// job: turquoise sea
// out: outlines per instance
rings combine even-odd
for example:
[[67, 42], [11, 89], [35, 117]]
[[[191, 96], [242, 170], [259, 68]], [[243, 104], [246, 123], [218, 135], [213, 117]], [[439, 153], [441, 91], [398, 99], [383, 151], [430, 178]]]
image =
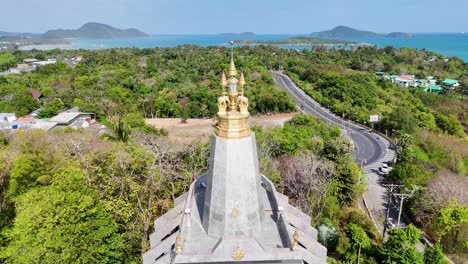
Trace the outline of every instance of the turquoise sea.
[[[220, 46], [227, 45], [231, 41], [250, 39], [253, 40], [278, 40], [297, 35], [291, 35], [283, 34], [281, 35], [264, 35], [242, 36], [208, 35], [154, 35], [148, 38], [118, 39], [75, 39], [69, 40], [72, 44], [66, 47], [68, 49], [102, 49], [124, 47], [151, 48], [156, 47], [173, 47], [185, 44], [207, 46]], [[458, 33], [433, 33], [431, 34], [417, 34], [413, 37], [407, 38], [389, 38], [385, 37], [379, 38], [350, 38], [350, 40], [375, 44], [379, 47], [392, 46], [396, 48], [407, 47], [430, 50], [444, 55], [449, 57], [456, 56], [468, 62], [468, 34]], [[284, 48], [292, 48], [296, 49], [311, 48], [306, 46], [284, 46]]]

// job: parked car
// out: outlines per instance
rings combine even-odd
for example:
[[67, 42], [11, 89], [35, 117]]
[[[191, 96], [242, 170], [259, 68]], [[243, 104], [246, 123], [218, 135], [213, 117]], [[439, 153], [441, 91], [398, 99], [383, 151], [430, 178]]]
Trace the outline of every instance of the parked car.
[[387, 163], [382, 163], [381, 168], [380, 166], [379, 171], [381, 174], [385, 174], [385, 175], [389, 173], [389, 167]]

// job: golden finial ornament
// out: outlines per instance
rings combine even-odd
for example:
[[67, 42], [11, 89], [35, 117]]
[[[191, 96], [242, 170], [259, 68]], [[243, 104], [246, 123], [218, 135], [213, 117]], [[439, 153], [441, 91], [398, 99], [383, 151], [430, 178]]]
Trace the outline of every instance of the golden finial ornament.
[[235, 207], [232, 211], [231, 215], [234, 217], [237, 217], [239, 214], [237, 207], [236, 209]]
[[237, 247], [235, 251], [233, 252], [232, 257], [235, 260], [240, 260], [244, 258], [245, 257], [245, 253], [242, 251], [240, 247]]
[[298, 241], [299, 235], [297, 231], [298, 230], [296, 230], [293, 235], [292, 251], [293, 249], [294, 251], [298, 249], [299, 247]]
[[[232, 42], [231, 43], [231, 60], [226, 81], [226, 75], [223, 73], [221, 80], [221, 84], [223, 88], [223, 94], [218, 99], [218, 111], [217, 115], [218, 119], [216, 126], [215, 134], [219, 137], [235, 139], [247, 137], [251, 135], [251, 131], [248, 122], [248, 118], [250, 115], [248, 111], [249, 102], [243, 93], [243, 88], [245, 84], [245, 79], [242, 73], [240, 81], [236, 78], [237, 72], [234, 60]], [[227, 95], [226, 92], [226, 87], [227, 89]]]
[[180, 232], [176, 237], [175, 249], [175, 253], [177, 254], [181, 254], [183, 249], [182, 246], [182, 239], [180, 235]]

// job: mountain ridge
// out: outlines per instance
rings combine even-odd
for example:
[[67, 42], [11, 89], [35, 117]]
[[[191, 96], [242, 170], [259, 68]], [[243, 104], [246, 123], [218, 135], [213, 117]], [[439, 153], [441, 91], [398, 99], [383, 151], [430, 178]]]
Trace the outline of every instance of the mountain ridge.
[[358, 30], [350, 27], [344, 26], [337, 26], [330, 30], [316, 32], [309, 34], [313, 37], [324, 38], [366, 38], [389, 37], [410, 37], [415, 36], [410, 33], [398, 32], [394, 32], [387, 34], [380, 34], [375, 32]]
[[53, 39], [75, 38], [96, 39], [109, 39], [124, 38], [145, 37], [149, 37], [149, 35], [137, 29], [133, 28], [123, 29], [119, 29], [105, 24], [94, 22], [89, 22], [77, 29], [62, 29], [50, 30], [45, 33], [41, 36], [42, 38]]

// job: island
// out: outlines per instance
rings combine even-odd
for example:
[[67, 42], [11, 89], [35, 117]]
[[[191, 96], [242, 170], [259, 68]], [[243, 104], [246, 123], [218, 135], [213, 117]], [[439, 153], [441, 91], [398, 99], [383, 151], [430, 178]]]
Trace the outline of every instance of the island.
[[371, 44], [365, 43], [345, 40], [331, 39], [318, 38], [314, 37], [297, 36], [295, 37], [290, 37], [286, 39], [278, 40], [241, 40], [236, 43], [243, 45], [274, 45], [283, 46], [287, 45], [302, 46], [310, 45], [315, 46], [374, 46]]
[[328, 30], [317, 32], [311, 34], [312, 37], [325, 38], [366, 38], [389, 37], [413, 37], [415, 34], [400, 32], [394, 32], [387, 34], [380, 34], [375, 32], [369, 31], [363, 31], [355, 29], [350, 27], [344, 26], [338, 26], [330, 30]]
[[401, 32], [392, 32], [388, 34], [387, 33], [387, 37], [414, 37], [415, 35], [416, 34]]
[[134, 28], [124, 29], [120, 29], [104, 24], [91, 22], [85, 24], [78, 29], [74, 30], [66, 30], [62, 29], [54, 30], [50, 30], [45, 33], [40, 37], [47, 39], [61, 39], [74, 38], [97, 39], [105, 39], [128, 38], [132, 38], [149, 37], [149, 35], [139, 30]]
[[253, 32], [242, 32], [240, 33], [222, 33], [219, 35], [228, 36], [253, 36], [256, 34]]

